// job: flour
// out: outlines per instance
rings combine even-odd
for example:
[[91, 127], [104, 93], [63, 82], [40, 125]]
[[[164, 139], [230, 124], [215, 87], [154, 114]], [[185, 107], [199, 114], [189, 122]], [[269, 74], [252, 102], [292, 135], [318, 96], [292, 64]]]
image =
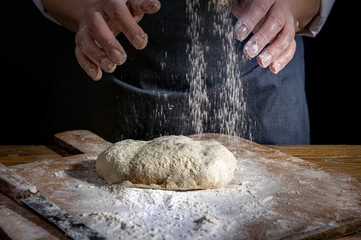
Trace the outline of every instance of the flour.
[[190, 71], [187, 75], [187, 80], [190, 86], [190, 94], [188, 99], [189, 103], [190, 115], [192, 129], [199, 134], [203, 133], [203, 125], [208, 121], [208, 113], [207, 111], [210, 107], [210, 103], [208, 99], [207, 93], [206, 80], [208, 76], [206, 74], [206, 64], [205, 53], [207, 46], [201, 42], [200, 37], [204, 29], [202, 29], [206, 24], [198, 12], [200, 8], [199, 4], [199, 0], [186, 0], [187, 7], [186, 9], [188, 16], [190, 19], [190, 24], [187, 30], [187, 34], [192, 41], [191, 45], [187, 47], [186, 51], [188, 52], [188, 59], [191, 65]]
[[[127, 182], [113, 185], [102, 184], [95, 188], [90, 188], [89, 184], [83, 183], [83, 188], [76, 191], [82, 191], [89, 196], [89, 203], [95, 201], [102, 205], [102, 211], [97, 211], [97, 204], [90, 205], [83, 201], [76, 208], [82, 211], [87, 210], [79, 215], [90, 222], [90, 226], [97, 229], [111, 239], [196, 239], [200, 238], [213, 239], [218, 239], [242, 236], [236, 231], [240, 224], [251, 221], [256, 218], [267, 218], [275, 214], [269, 208], [276, 203], [264, 191], [266, 187], [261, 183], [253, 183], [251, 177], [243, 183], [237, 183], [225, 188], [199, 191], [166, 191], [162, 190], [133, 188], [131, 183]], [[88, 180], [93, 181], [92, 177], [97, 178], [96, 174], [87, 172]], [[267, 195], [259, 199], [256, 195]]]
[[[222, 133], [235, 136], [241, 136], [252, 139], [251, 132], [249, 128], [249, 119], [247, 119], [246, 102], [244, 95], [244, 86], [242, 85], [240, 68], [247, 60], [241, 51], [237, 51], [236, 44], [233, 34], [232, 16], [229, 5], [224, 1], [214, 0], [208, 1], [206, 7], [209, 15], [213, 15], [213, 22], [207, 22], [205, 18], [200, 13], [201, 4], [199, 0], [187, 0], [187, 13], [190, 20], [190, 26], [188, 27], [187, 34], [192, 40], [192, 44], [187, 48], [188, 58], [191, 65], [190, 73], [187, 75], [187, 79], [190, 84], [189, 105], [192, 128], [197, 134], [201, 134], [205, 131], [204, 127], [207, 123], [211, 125], [208, 131]], [[210, 76], [207, 72], [207, 59], [204, 54], [216, 47], [222, 50], [218, 57], [217, 70], [218, 75]], [[213, 28], [213, 38], [220, 39], [221, 45], [209, 47], [206, 42], [200, 39], [206, 28]], [[207, 81], [212, 81], [213, 77], [222, 82], [220, 93], [209, 98], [209, 89], [207, 89]], [[213, 108], [212, 112], [207, 112]]]
[[134, 188], [130, 181], [119, 184], [108, 185], [98, 177], [95, 171], [95, 161], [93, 160], [81, 163], [86, 170], [76, 177], [82, 180], [77, 180], [68, 187], [74, 189], [83, 201], [72, 203], [73, 208], [79, 212], [79, 217], [110, 239], [215, 239], [246, 238], [247, 234], [243, 235], [236, 229], [245, 224], [256, 220], [272, 218], [277, 215], [272, 209], [276, 204], [271, 194], [280, 190], [277, 185], [273, 188], [271, 184], [266, 184], [268, 179], [264, 178], [266, 170], [246, 157], [253, 154], [245, 151], [242, 159], [237, 158], [236, 180], [226, 188], [197, 191], [171, 191]]
[[[178, 11], [185, 11], [189, 23], [184, 33], [189, 42], [183, 51], [188, 60], [185, 70], [180, 74], [175, 72], [173, 76], [172, 64], [166, 64], [172, 60], [172, 52], [164, 51], [164, 55], [159, 61], [159, 69], [169, 76], [169, 82], [179, 82], [187, 87], [181, 94], [187, 99], [178, 106], [166, 105], [169, 95], [161, 90], [157, 90], [158, 101], [153, 110], [153, 115], [161, 130], [160, 135], [169, 135], [167, 128], [173, 124], [174, 110], [179, 111], [176, 120], [182, 120], [182, 128], [176, 130], [180, 135], [199, 134], [210, 132], [222, 133], [234, 136], [240, 136], [247, 139], [253, 139], [252, 133], [256, 124], [249, 116], [245, 94], [247, 75], [244, 68], [248, 60], [239, 46], [239, 42], [233, 37], [233, 30], [235, 18], [232, 14], [227, 0], [212, 0], [208, 1], [196, 0], [186, 0], [185, 8]], [[170, 93], [171, 102], [179, 93]]]
[[[119, 184], [109, 185], [96, 174], [96, 154], [68, 157], [62, 161], [55, 159], [27, 164], [27, 176], [38, 176], [31, 181], [43, 195], [73, 216], [111, 239], [278, 239], [293, 235], [313, 231], [319, 232], [336, 228], [346, 220], [361, 216], [360, 191], [361, 184], [351, 177], [321, 168], [307, 162], [252, 143], [234, 139], [229, 141], [228, 136], [204, 135], [220, 142], [236, 156], [237, 164], [233, 181], [226, 188], [191, 191], [174, 191], [137, 188], [129, 182]], [[33, 238], [38, 237], [38, 231], [45, 231], [31, 224], [24, 231]], [[19, 165], [11, 168], [19, 174], [23, 174], [23, 166]], [[0, 208], [0, 214], [17, 214]]]

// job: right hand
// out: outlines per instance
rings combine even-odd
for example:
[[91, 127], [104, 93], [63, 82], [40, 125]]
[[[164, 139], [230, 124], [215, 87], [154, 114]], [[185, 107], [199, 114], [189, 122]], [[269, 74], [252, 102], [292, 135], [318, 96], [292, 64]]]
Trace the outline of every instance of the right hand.
[[75, 54], [79, 64], [93, 80], [100, 80], [102, 76], [101, 68], [106, 72], [113, 72], [117, 65], [121, 65], [125, 62], [127, 55], [123, 48], [115, 37], [117, 35], [122, 32], [134, 47], [139, 50], [146, 47], [148, 40], [148, 36], [137, 23], [141, 20], [145, 13], [150, 14], [156, 13], [160, 9], [161, 5], [158, 0], [95, 0], [85, 8], [85, 12], [80, 20], [78, 29], [76, 35], [76, 43]]
[[244, 46], [244, 54], [250, 59], [258, 56], [257, 60], [260, 66], [265, 68], [269, 66], [270, 70], [275, 74], [282, 70], [291, 60], [293, 58], [296, 48], [295, 33], [297, 29], [298, 22], [294, 16], [291, 5], [289, 0], [233, 0], [231, 5], [233, 14], [238, 18], [234, 31], [235, 38], [241, 41], [245, 40], [248, 35], [253, 31], [253, 35]]

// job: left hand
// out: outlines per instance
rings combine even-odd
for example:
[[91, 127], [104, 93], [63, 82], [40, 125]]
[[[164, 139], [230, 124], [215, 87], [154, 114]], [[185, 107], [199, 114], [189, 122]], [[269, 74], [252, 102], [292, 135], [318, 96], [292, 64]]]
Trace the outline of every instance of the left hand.
[[292, 13], [289, 1], [285, 0], [231, 0], [231, 6], [233, 14], [238, 18], [238, 20], [234, 28], [234, 37], [240, 41], [243, 41], [253, 31], [253, 35], [244, 46], [244, 54], [250, 59], [255, 57], [258, 55], [257, 60], [259, 65], [265, 68], [269, 66], [270, 70], [275, 74], [282, 70], [291, 60], [293, 57], [296, 49], [295, 34], [298, 23]]
[[106, 72], [110, 73], [114, 71], [117, 65], [123, 64], [126, 60], [126, 52], [118, 41], [115, 36], [122, 32], [136, 49], [140, 50], [146, 47], [148, 40], [148, 36], [138, 24], [145, 14], [154, 14], [159, 10], [161, 5], [158, 0], [88, 0], [84, 6], [82, 6], [83, 12], [79, 11], [77, 26], [75, 42], [76, 42], [75, 54], [79, 64], [86, 72], [89, 76], [95, 80], [99, 80], [102, 76], [101, 68]]

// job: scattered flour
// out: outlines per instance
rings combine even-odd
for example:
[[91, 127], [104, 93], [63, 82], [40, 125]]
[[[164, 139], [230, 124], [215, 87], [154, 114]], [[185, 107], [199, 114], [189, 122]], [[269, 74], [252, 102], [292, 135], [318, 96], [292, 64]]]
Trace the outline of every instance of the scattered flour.
[[261, 153], [265, 150], [260, 147], [252, 149], [252, 145], [233, 144], [229, 149], [236, 157], [237, 163], [234, 180], [225, 188], [193, 191], [177, 191], [137, 188], [129, 182], [110, 185], [97, 176], [94, 158], [88, 158], [81, 161], [77, 160], [68, 167], [59, 162], [58, 168], [41, 172], [42, 177], [49, 176], [49, 182], [54, 181], [50, 189], [49, 185], [40, 182], [36, 183], [43, 194], [74, 216], [110, 239], [272, 239], [285, 237], [297, 233], [337, 227], [340, 221], [361, 215], [359, 185], [348, 176], [322, 170], [322, 169], [299, 159], [288, 156], [276, 151], [266, 157]]
[[[80, 183], [76, 183], [69, 186], [86, 195], [82, 197], [83, 201], [79, 202], [73, 207], [79, 211], [80, 219], [86, 219], [89, 225], [104, 234], [110, 239], [198, 239], [202, 238], [211, 239], [218, 239], [234, 237], [245, 239], [247, 235], [242, 237], [237, 230], [242, 223], [250, 222], [255, 219], [270, 218], [275, 214], [270, 208], [275, 204], [273, 197], [268, 195], [265, 191], [267, 187], [263, 181], [259, 181], [261, 177], [256, 174], [242, 183], [235, 183], [225, 188], [199, 191], [175, 191], [134, 188], [130, 181], [119, 184], [108, 185], [96, 175], [95, 171], [88, 171], [84, 180]], [[240, 165], [237, 170], [240, 171]]]
[[64, 171], [60, 171], [52, 173], [52, 175], [50, 176], [55, 177], [63, 177], [64, 175]]
[[356, 191], [361, 185], [350, 184], [351, 177], [323, 171], [319, 168], [302, 160], [288, 156], [276, 151], [267, 157], [262, 154], [262, 148], [253, 151], [250, 145], [233, 144], [229, 149], [236, 157], [237, 163], [234, 180], [225, 188], [193, 191], [177, 191], [137, 188], [129, 182], [109, 185], [97, 175], [95, 168], [95, 160], [90, 159], [81, 162], [71, 169], [62, 171], [62, 190], [52, 191], [53, 199], [63, 199], [67, 192], [72, 191], [72, 201], [62, 200], [62, 204], [70, 204], [64, 209], [70, 209], [72, 214], [110, 239], [247, 239], [251, 238], [262, 239], [278, 238], [288, 236], [301, 231], [308, 231], [329, 227], [333, 228], [339, 226], [337, 221], [361, 214], [361, 206], [359, 205], [360, 193]]

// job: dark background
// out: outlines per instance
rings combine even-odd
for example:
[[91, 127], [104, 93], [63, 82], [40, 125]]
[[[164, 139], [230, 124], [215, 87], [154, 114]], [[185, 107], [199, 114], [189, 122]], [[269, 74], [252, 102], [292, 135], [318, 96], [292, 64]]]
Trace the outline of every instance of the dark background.
[[[2, 18], [0, 54], [1, 59], [0, 114], [0, 144], [44, 144], [41, 133], [43, 125], [44, 112], [47, 105], [46, 101], [49, 91], [57, 54], [64, 46], [63, 42], [74, 41], [74, 34], [49, 21], [42, 16], [31, 1], [23, 1], [19, 3], [10, 3], [2, 7], [3, 11]], [[352, 7], [348, 1], [336, 1], [328, 20], [320, 34], [315, 38], [305, 38], [306, 78], [306, 89], [309, 106], [311, 129], [311, 144], [361, 144], [361, 90], [359, 82], [357, 53], [359, 33], [356, 27], [357, 19], [356, 6]], [[5, 14], [8, 9], [9, 14]]]

